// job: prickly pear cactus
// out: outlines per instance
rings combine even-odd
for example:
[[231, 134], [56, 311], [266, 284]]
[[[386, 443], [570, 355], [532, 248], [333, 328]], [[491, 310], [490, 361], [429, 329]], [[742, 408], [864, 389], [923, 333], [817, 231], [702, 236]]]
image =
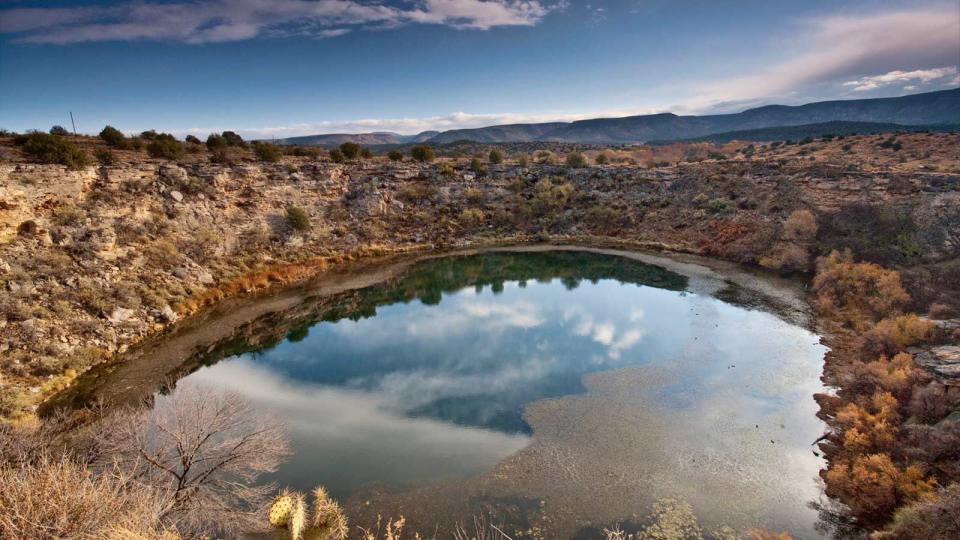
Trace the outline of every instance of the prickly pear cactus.
[[289, 527], [291, 540], [302, 540], [304, 531], [306, 527], [307, 517], [307, 510], [303, 495], [299, 493], [295, 493], [293, 499], [293, 506], [290, 518]]
[[269, 521], [272, 526], [278, 528], [288, 527], [294, 506], [294, 495], [284, 489], [276, 498], [269, 508], [268, 515]]
[[312, 524], [306, 535], [304, 540], [344, 540], [348, 533], [348, 527], [347, 520], [338, 504], [332, 500], [322, 487], [317, 487], [314, 491], [314, 508]]

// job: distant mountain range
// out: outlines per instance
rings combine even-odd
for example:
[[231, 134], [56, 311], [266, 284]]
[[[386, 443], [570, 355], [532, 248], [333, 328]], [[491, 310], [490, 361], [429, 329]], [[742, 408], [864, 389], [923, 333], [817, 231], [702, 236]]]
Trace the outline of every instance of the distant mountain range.
[[387, 132], [355, 134], [325, 134], [281, 139], [277, 143], [332, 147], [347, 141], [374, 146], [420, 143], [439, 145], [459, 141], [486, 143], [531, 142], [539, 141], [590, 144], [619, 144], [682, 140], [702, 138], [709, 139], [711, 135], [742, 133], [747, 140], [765, 140], [750, 137], [774, 137], [766, 140], [782, 139], [774, 128], [806, 126], [804, 130], [792, 130], [805, 136], [893, 131], [912, 126], [960, 125], [960, 88], [910, 95], [901, 97], [826, 101], [797, 106], [769, 105], [732, 114], [693, 116], [681, 116], [669, 113], [612, 118], [602, 118], [568, 122], [500, 125], [471, 129], [460, 129], [441, 132], [429, 131], [410, 136]]

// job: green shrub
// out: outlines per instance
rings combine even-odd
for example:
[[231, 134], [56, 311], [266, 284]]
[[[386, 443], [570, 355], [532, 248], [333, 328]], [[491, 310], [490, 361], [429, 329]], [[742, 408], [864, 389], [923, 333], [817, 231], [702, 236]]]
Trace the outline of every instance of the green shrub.
[[403, 155], [401, 151], [397, 150], [392, 150], [388, 152], [388, 158], [392, 161], [400, 161], [403, 159]]
[[221, 150], [227, 147], [227, 143], [226, 139], [222, 136], [217, 134], [210, 134], [206, 141], [206, 145], [208, 149], [212, 151]]
[[69, 141], [59, 136], [38, 132], [34, 132], [25, 137], [22, 149], [25, 154], [37, 162], [64, 165], [71, 169], [78, 169], [87, 165], [89, 160], [85, 152]]
[[567, 155], [566, 160], [566, 166], [574, 168], [582, 168], [587, 166], [587, 161], [584, 155], [578, 152], [572, 152]]
[[308, 231], [311, 227], [310, 220], [305, 210], [299, 207], [291, 206], [286, 209], [286, 218], [289, 225], [296, 231]]
[[352, 160], [357, 159], [361, 154], [361, 147], [359, 144], [349, 141], [341, 144], [339, 148], [345, 159]]
[[471, 161], [470, 166], [470, 170], [478, 174], [485, 174], [486, 169], [480, 158], [474, 157]]
[[162, 133], [156, 135], [146, 148], [149, 155], [154, 158], [172, 160], [176, 160], [182, 158], [185, 153], [184, 147], [173, 135], [166, 133]]
[[281, 147], [284, 154], [291, 156], [308, 157], [306, 158], [316, 159], [320, 156], [321, 150], [315, 147], [309, 147], [299, 146], [285, 145]]
[[423, 145], [412, 147], [411, 152], [411, 156], [418, 161], [423, 162], [432, 162], [435, 158], [435, 154], [433, 149], [429, 146]]
[[103, 148], [99, 148], [94, 151], [94, 156], [101, 165], [105, 165], [107, 166], [116, 164], [116, 158], [114, 153], [109, 149]]
[[345, 157], [341, 150], [337, 148], [329, 150], [329, 156], [331, 160], [336, 163], [342, 163], [345, 161]]
[[191, 134], [192, 135], [187, 135], [184, 140], [188, 143], [195, 144], [202, 144], [201, 140], [195, 136]]
[[240, 135], [232, 131], [224, 131], [221, 135], [224, 140], [228, 146], [233, 146], [242, 148], [246, 148], [246, 144]]
[[125, 148], [128, 144], [127, 140], [123, 133], [111, 126], [108, 125], [103, 128], [99, 134], [99, 138], [103, 140], [108, 145], [117, 148]]
[[151, 141], [157, 138], [158, 135], [156, 131], [151, 129], [146, 131], [141, 132], [139, 138], [146, 140]]
[[475, 227], [481, 224], [484, 220], [485, 216], [481, 210], [473, 208], [463, 210], [460, 216], [460, 222], [466, 226]]
[[267, 162], [277, 162], [281, 159], [283, 154], [280, 148], [273, 144], [259, 141], [252, 142], [254, 152], [259, 160]]
[[602, 153], [601, 153], [596, 156], [595, 161], [596, 165], [604, 165], [608, 162], [608, 158], [606, 154]]
[[529, 157], [525, 154], [518, 156], [517, 162], [520, 167], [526, 168], [528, 165]]
[[497, 149], [492, 149], [489, 153], [488, 159], [491, 164], [499, 164], [503, 162], [503, 156], [502, 152]]
[[49, 132], [51, 135], [66, 136], [70, 133], [63, 127], [59, 125], [55, 125], [50, 128]]
[[364, 159], [369, 159], [373, 157], [372, 151], [365, 147], [362, 147], [360, 153], [360, 157]]

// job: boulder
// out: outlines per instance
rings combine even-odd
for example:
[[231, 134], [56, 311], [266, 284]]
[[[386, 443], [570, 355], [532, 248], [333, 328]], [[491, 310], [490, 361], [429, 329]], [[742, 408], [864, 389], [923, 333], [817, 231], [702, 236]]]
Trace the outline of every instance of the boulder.
[[134, 314], [134, 310], [126, 308], [120, 307], [116, 307], [110, 314], [107, 318], [111, 323], [116, 324], [122, 323], [130, 319]]

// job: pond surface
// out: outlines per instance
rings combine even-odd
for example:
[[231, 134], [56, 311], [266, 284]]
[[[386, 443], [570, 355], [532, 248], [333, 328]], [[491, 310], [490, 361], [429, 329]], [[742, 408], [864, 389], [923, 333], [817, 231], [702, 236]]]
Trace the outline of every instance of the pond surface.
[[305, 490], [322, 483], [363, 521], [366, 507], [387, 513], [396, 508], [428, 531], [444, 521], [467, 521], [472, 513], [504, 511], [520, 527], [543, 527], [548, 537], [581, 536], [591, 527], [642, 520], [653, 500], [666, 496], [686, 498], [707, 525], [765, 526], [812, 538], [815, 515], [805, 504], [818, 496], [816, 476], [821, 464], [810, 445], [822, 432], [814, 401], [824, 351], [816, 335], [757, 307], [737, 305], [732, 289], [713, 296], [692, 290], [687, 275], [622, 257], [574, 251], [522, 253], [495, 252], [422, 261], [387, 283], [325, 299], [305, 314], [275, 319], [264, 336], [251, 331], [212, 352], [204, 365], [183, 380], [229, 388], [287, 421], [295, 453], [271, 480]]

